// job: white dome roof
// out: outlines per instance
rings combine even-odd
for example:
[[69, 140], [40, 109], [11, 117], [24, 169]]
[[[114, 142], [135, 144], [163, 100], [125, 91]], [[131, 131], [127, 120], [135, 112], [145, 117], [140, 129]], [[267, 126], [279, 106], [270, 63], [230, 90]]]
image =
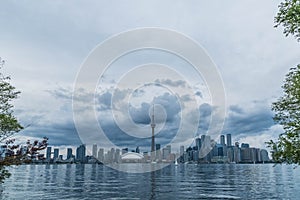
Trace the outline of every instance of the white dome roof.
[[136, 160], [143, 159], [144, 157], [143, 155], [138, 153], [133, 152], [130, 152], [126, 153], [121, 156], [122, 160], [126, 159], [129, 160]]

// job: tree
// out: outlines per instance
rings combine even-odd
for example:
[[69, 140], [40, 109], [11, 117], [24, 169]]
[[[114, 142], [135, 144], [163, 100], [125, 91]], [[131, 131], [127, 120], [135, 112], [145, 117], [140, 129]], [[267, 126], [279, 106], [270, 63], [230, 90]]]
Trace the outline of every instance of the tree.
[[[4, 76], [0, 71], [0, 144], [2, 144], [0, 147], [0, 184], [6, 178], [10, 177], [10, 172], [5, 168], [10, 165], [16, 164], [20, 164], [27, 161], [30, 161], [32, 157], [37, 156], [38, 151], [42, 150], [46, 148], [48, 144], [48, 138], [44, 137], [42, 141], [40, 142], [37, 140], [32, 143], [28, 140], [26, 144], [22, 146], [15, 144], [15, 139], [9, 138], [14, 134], [18, 132], [23, 129], [23, 128], [13, 114], [13, 108], [12, 101], [17, 98], [21, 91], [17, 91], [15, 87], [11, 85], [9, 76]], [[4, 60], [0, 59], [0, 69], [2, 69], [4, 65]]]
[[292, 35], [299, 41], [300, 41], [300, 0], [284, 0], [286, 1], [280, 3], [278, 7], [279, 7], [279, 10], [276, 17], [275, 18], [275, 27], [277, 27], [281, 24], [284, 28], [283, 34], [284, 33], [286, 37], [287, 36], [291, 34]]
[[[8, 76], [4, 76], [0, 71], [0, 143], [2, 143], [9, 137], [13, 134], [20, 131], [20, 130], [24, 128], [19, 124], [17, 120], [13, 115], [13, 109], [12, 111], [13, 106], [11, 103], [11, 101], [17, 98], [20, 92], [15, 90], [15, 87], [10, 84], [10, 77]], [[9, 165], [10, 164], [6, 161], [0, 163], [0, 180], [1, 182], [10, 175], [5, 166]], [[0, 58], [0, 70], [4, 66], [4, 62], [5, 61]]]
[[272, 109], [275, 113], [274, 120], [280, 124], [284, 128], [284, 133], [281, 134], [275, 143], [272, 139], [268, 144], [270, 148], [271, 146], [273, 159], [278, 162], [291, 164], [294, 163], [300, 165], [300, 64], [295, 68], [291, 68], [289, 72], [286, 76], [285, 82], [282, 87], [284, 91], [284, 95], [277, 100], [279, 101], [272, 103]]
[[[284, 91], [284, 95], [272, 104], [272, 110], [275, 111], [274, 121], [280, 124], [284, 128], [284, 133], [280, 134], [277, 141], [270, 140], [267, 144], [271, 148], [272, 152], [272, 156], [275, 161], [281, 163], [296, 164], [300, 165], [300, 64], [296, 68], [291, 68], [289, 72], [286, 76], [284, 84], [282, 87]], [[300, 0], [286, 0], [280, 3], [279, 7], [279, 11], [275, 19], [275, 27], [277, 27], [282, 24], [284, 28], [284, 33], [287, 37], [291, 33], [300, 42]]]
[[[13, 115], [13, 105], [11, 104], [12, 100], [16, 99], [20, 93], [20, 91], [16, 91], [16, 88], [10, 84], [10, 77], [8, 76], [4, 76], [0, 71], [0, 142], [2, 142], [9, 137], [15, 133], [18, 132], [24, 128], [19, 124], [19, 123], [15, 117]], [[0, 59], [0, 68], [1, 70], [4, 64], [4, 61]]]

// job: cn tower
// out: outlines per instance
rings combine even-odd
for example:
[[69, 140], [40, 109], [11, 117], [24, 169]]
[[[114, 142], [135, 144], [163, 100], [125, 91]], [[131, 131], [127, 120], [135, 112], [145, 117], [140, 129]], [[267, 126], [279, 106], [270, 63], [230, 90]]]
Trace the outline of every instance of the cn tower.
[[154, 105], [153, 103], [153, 108], [151, 120], [152, 135], [151, 150], [151, 160], [154, 161], [155, 159], [155, 141], [154, 130], [156, 125], [154, 119]]

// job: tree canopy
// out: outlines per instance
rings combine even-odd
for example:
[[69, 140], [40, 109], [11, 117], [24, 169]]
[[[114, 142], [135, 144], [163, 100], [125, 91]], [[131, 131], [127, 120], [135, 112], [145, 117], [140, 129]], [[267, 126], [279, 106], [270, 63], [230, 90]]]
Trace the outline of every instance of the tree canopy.
[[276, 142], [272, 140], [268, 143], [272, 150], [272, 155], [274, 160], [281, 163], [293, 163], [300, 164], [300, 64], [296, 68], [291, 68], [289, 72], [286, 76], [285, 82], [282, 87], [285, 94], [277, 100], [279, 101], [273, 103], [272, 109], [275, 113], [274, 120], [282, 126], [285, 132], [281, 134]]
[[[25, 144], [21, 145], [15, 144], [15, 139], [12, 139], [11, 136], [16, 133], [23, 129], [17, 119], [13, 114], [13, 107], [12, 101], [18, 98], [20, 91], [17, 91], [15, 87], [10, 83], [10, 77], [4, 75], [0, 72], [0, 146], [0, 183], [10, 176], [10, 174], [6, 167], [15, 164], [20, 164], [24, 162], [30, 162], [32, 157], [36, 157], [39, 153], [39, 151], [45, 149], [48, 144], [48, 138], [44, 137], [42, 141], [35, 140], [32, 144], [29, 140]], [[0, 69], [1, 71], [4, 65], [4, 61], [0, 57]]]
[[[9, 76], [4, 76], [0, 71], [0, 142], [2, 142], [13, 134], [20, 131], [23, 128], [13, 114], [13, 108], [12, 101], [17, 98], [21, 91], [17, 91], [15, 87], [11, 85]], [[4, 61], [0, 59], [0, 69], [3, 67]]]
[[299, 41], [300, 41], [300, 0], [284, 0], [286, 1], [280, 3], [278, 7], [279, 7], [279, 10], [276, 17], [275, 18], [275, 27], [277, 27], [281, 24], [284, 28], [283, 33], [287, 36], [291, 34], [292, 35]]
[[[275, 112], [274, 121], [280, 124], [284, 128], [284, 133], [280, 134], [277, 141], [270, 140], [267, 144], [271, 148], [272, 152], [272, 157], [276, 162], [292, 164], [296, 164], [300, 165], [300, 65], [296, 66], [298, 67], [291, 68], [289, 72], [286, 76], [285, 82], [282, 87], [284, 92], [283, 96], [278, 99], [278, 101], [272, 104], [272, 110]], [[292, 35], [300, 42], [300, 0], [286, 0], [278, 5], [279, 10], [275, 19], [275, 27], [282, 25], [284, 28], [284, 32], [285, 36]]]

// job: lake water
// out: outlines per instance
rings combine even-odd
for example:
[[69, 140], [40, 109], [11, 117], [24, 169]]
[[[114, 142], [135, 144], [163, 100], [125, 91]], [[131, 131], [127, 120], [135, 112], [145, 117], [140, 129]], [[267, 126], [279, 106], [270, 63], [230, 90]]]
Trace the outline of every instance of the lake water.
[[[69, 164], [67, 165], [23, 165], [10, 168], [12, 175], [1, 187], [2, 191], [1, 195], [2, 199], [300, 199], [300, 168], [293, 169], [293, 166], [281, 165], [274, 166], [271, 164], [259, 164], [253, 165], [231, 164], [210, 164], [204, 165], [184, 164], [176, 166], [171, 165], [154, 172], [137, 174], [120, 172], [105, 166], [99, 165], [91, 165]], [[128, 164], [128, 167], [135, 167], [136, 164]]]

